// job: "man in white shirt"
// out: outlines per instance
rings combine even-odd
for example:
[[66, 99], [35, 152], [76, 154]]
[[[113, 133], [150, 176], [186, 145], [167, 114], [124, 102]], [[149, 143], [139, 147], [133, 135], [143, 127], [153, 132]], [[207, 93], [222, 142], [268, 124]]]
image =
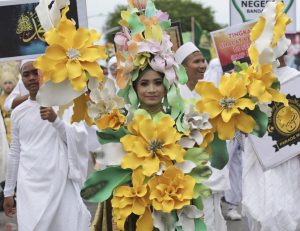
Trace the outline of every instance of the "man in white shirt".
[[8, 217], [14, 215], [13, 204], [13, 199], [14, 189], [17, 181], [17, 209], [18, 231], [64, 231], [68, 230], [77, 231], [87, 231], [90, 223], [90, 215], [80, 196], [80, 188], [86, 178], [88, 162], [87, 133], [84, 127], [78, 124], [71, 126], [58, 118], [55, 111], [50, 107], [41, 107], [36, 101], [36, 96], [39, 89], [40, 81], [40, 77], [37, 69], [33, 67], [33, 62], [28, 62], [21, 67], [21, 74], [24, 85], [29, 92], [29, 99], [18, 106], [13, 110], [11, 118], [12, 136], [11, 147], [8, 156], [8, 162], [5, 188], [4, 193], [5, 198], [4, 203], [5, 212]]
[[204, 57], [200, 50], [191, 42], [188, 42], [183, 45], [176, 51], [175, 58], [176, 62], [183, 65], [186, 71], [188, 76], [188, 80], [186, 84], [187, 85], [179, 85], [180, 90], [181, 94], [184, 99], [199, 99], [199, 95], [194, 91], [194, 89], [199, 80], [203, 79], [204, 78], [204, 74], [206, 70], [207, 64], [207, 62]]
[[[201, 98], [198, 93], [194, 91], [194, 89], [197, 83], [204, 78], [204, 74], [207, 66], [207, 63], [204, 57], [198, 48], [192, 43], [188, 42], [180, 47], [176, 52], [175, 57], [176, 62], [183, 65], [187, 73], [188, 77], [188, 82], [184, 85], [179, 85], [181, 95], [185, 102], [185, 106], [187, 107], [191, 104], [195, 104], [194, 103]], [[229, 190], [229, 183], [228, 170], [226, 167], [221, 170], [212, 167], [212, 174], [209, 179], [205, 182], [208, 187], [213, 191], [211, 196], [204, 200], [204, 206], [205, 222], [206, 226], [209, 231], [226, 231], [227, 229], [226, 222], [222, 214], [220, 205], [220, 201], [224, 190]]]

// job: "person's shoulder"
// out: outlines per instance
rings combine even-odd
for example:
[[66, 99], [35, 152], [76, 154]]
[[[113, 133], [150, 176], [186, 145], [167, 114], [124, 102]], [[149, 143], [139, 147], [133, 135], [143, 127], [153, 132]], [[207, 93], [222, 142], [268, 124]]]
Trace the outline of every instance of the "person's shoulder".
[[30, 109], [30, 104], [29, 100], [27, 100], [25, 101], [17, 106], [17, 107], [13, 109], [11, 115], [11, 119], [13, 119], [17, 117], [22, 113], [20, 112], [26, 111], [29, 107]]

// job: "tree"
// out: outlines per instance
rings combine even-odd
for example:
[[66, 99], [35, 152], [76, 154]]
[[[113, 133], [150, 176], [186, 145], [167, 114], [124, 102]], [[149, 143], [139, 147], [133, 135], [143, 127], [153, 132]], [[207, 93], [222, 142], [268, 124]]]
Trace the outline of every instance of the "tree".
[[[196, 21], [200, 23], [203, 29], [209, 31], [213, 31], [222, 27], [214, 21], [213, 10], [209, 7], [204, 7], [199, 3], [192, 2], [191, 0], [154, 0], [157, 9], [168, 12], [172, 21], [180, 21], [181, 25], [182, 31], [183, 32], [191, 31], [191, 18], [194, 17]], [[110, 14], [105, 24], [105, 31], [108, 31], [115, 27], [119, 25], [118, 23], [121, 18], [119, 13], [123, 10], [126, 10], [126, 6], [119, 5], [112, 14]], [[113, 43], [113, 37], [117, 30], [114, 32], [106, 34], [106, 40]]]

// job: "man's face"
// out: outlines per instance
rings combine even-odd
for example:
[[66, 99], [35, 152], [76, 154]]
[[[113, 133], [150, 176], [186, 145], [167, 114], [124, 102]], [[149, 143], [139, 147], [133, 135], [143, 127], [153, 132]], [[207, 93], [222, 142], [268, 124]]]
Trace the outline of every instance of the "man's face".
[[207, 63], [203, 55], [198, 51], [189, 55], [184, 62], [183, 65], [185, 68], [189, 79], [193, 81], [198, 81], [202, 79], [203, 79], [205, 70], [206, 70], [207, 64]]
[[33, 66], [33, 62], [30, 62], [26, 63], [22, 66], [21, 71], [22, 80], [26, 89], [29, 91], [30, 95], [36, 95], [39, 89], [40, 83], [40, 76], [38, 70], [34, 67]]
[[3, 86], [4, 93], [8, 95], [9, 94], [11, 93], [15, 86], [14, 85], [13, 81], [9, 80], [5, 80], [7, 81], [4, 81]]

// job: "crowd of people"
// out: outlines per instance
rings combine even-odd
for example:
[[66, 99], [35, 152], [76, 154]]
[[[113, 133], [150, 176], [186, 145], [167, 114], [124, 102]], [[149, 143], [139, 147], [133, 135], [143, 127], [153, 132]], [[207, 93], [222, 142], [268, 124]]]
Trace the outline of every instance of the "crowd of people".
[[[112, 206], [114, 202], [110, 199], [100, 204], [93, 219], [80, 194], [81, 188], [87, 177], [87, 173], [89, 158], [93, 158], [96, 170], [102, 169], [103, 164], [98, 156], [112, 154], [105, 151], [97, 140], [96, 127], [84, 121], [71, 123], [71, 114], [75, 110], [71, 104], [62, 113], [58, 107], [47, 107], [39, 105], [37, 99], [40, 88], [43, 83], [43, 73], [35, 67], [34, 60], [23, 60], [19, 66], [20, 78], [4, 73], [0, 73], [0, 85], [2, 92], [0, 99], [0, 108], [1, 112], [0, 121], [0, 182], [5, 181], [3, 208], [6, 215], [10, 217], [17, 216], [18, 226], [18, 231], [82, 231], [119, 230], [113, 218]], [[205, 183], [212, 193], [203, 200], [203, 214], [207, 231], [223, 231], [227, 230], [226, 220], [241, 220], [243, 216], [247, 218], [247, 225], [250, 231], [300, 231], [300, 214], [297, 209], [300, 205], [300, 160], [297, 156], [275, 167], [268, 170], [263, 169], [248, 136], [241, 132], [237, 132], [232, 140], [227, 140], [227, 147], [229, 158], [227, 165], [221, 169], [210, 167], [212, 173]], [[188, 42], [179, 47], [174, 56], [176, 64], [183, 66], [188, 78], [186, 84], [178, 85], [179, 90], [185, 106], [193, 105], [200, 97], [195, 88], [199, 81], [207, 81], [218, 85], [223, 74], [220, 62], [217, 58], [213, 59], [208, 63], [199, 49], [194, 43]], [[139, 70], [136, 78], [131, 82], [137, 98], [138, 108], [144, 110], [152, 116], [164, 111], [164, 99], [168, 93], [165, 84], [165, 74], [154, 69], [148, 64]], [[116, 93], [120, 90], [117, 83], [118, 56], [113, 56], [106, 61], [99, 63], [106, 78], [112, 82]], [[284, 83], [288, 80], [300, 77], [300, 72], [287, 66], [283, 55], [278, 58], [279, 65], [275, 72], [280, 82]], [[125, 222], [125, 230], [135, 230], [135, 222]], [[221, 210], [225, 203], [227, 208], [225, 212]]]

